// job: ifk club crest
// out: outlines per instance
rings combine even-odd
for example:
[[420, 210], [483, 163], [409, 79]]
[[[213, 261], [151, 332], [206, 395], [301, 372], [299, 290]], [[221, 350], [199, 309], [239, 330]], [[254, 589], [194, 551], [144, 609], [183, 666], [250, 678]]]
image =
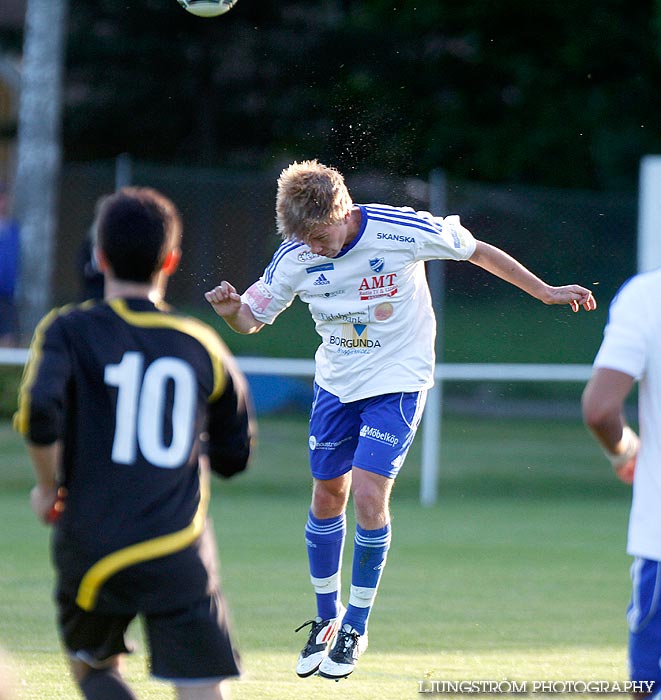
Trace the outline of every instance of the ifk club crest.
[[376, 257], [369, 260], [369, 264], [371, 269], [376, 273], [380, 273], [384, 266], [385, 262], [384, 257]]

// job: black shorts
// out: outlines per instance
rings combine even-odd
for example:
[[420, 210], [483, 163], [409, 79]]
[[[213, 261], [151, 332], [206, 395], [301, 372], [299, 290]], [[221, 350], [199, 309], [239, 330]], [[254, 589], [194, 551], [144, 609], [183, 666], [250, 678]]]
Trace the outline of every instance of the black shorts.
[[[140, 615], [147, 636], [150, 659], [150, 671], [153, 676], [176, 683], [180, 681], [219, 680], [240, 675], [239, 658], [231, 643], [226, 607], [221, 593], [217, 590], [205, 598], [183, 609], [171, 612]], [[60, 611], [59, 624], [61, 637], [69, 654], [93, 667], [103, 667], [105, 662], [113, 656], [131, 651], [125, 640], [126, 630], [136, 615], [110, 615], [84, 611], [71, 600], [60, 594], [58, 602]]]
[[172, 681], [183, 680], [221, 679], [239, 675], [239, 658], [232, 646], [227, 608], [220, 590], [217, 551], [213, 529], [209, 524], [194, 545], [174, 554], [141, 563], [118, 572], [102, 586], [95, 609], [87, 612], [75, 603], [81, 572], [74, 570], [81, 557], [75, 546], [62, 541], [57, 552], [58, 585], [56, 597], [59, 610], [59, 630], [65, 647], [74, 658], [78, 658], [93, 667], [103, 666], [110, 657], [130, 651], [125, 640], [126, 630], [133, 619], [140, 616], [148, 639], [151, 674]]

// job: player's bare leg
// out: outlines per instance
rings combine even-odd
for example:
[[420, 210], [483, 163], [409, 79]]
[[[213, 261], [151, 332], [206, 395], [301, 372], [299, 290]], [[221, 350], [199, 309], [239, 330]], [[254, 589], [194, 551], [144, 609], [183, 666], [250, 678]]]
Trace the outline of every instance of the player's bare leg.
[[176, 686], [177, 700], [230, 700], [229, 682], [225, 681], [208, 685]]
[[366, 530], [372, 530], [384, 527], [390, 522], [389, 502], [394, 480], [353, 466], [353, 482], [352, 489], [356, 519], [359, 525]]
[[326, 519], [336, 517], [344, 513], [347, 505], [352, 483], [352, 477], [351, 472], [328, 480], [322, 480], [314, 479], [313, 484], [313, 488], [311, 510], [314, 516], [320, 519]]

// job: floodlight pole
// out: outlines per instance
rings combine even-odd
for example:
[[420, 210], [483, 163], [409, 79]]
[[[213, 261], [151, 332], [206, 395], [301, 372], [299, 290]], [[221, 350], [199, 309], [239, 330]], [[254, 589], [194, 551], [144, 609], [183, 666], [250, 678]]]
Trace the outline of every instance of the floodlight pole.
[[[438, 478], [440, 462], [441, 428], [442, 417], [443, 387], [442, 378], [438, 377], [428, 393], [422, 428], [422, 461], [421, 468], [420, 501], [423, 506], [431, 506], [436, 503], [438, 496]], [[435, 347], [437, 366], [442, 360], [444, 321], [445, 273], [443, 260], [433, 260], [427, 262], [427, 276], [437, 323]], [[439, 168], [432, 170], [429, 177], [429, 211], [436, 216], [445, 216], [447, 212], [447, 187], [445, 172]]]

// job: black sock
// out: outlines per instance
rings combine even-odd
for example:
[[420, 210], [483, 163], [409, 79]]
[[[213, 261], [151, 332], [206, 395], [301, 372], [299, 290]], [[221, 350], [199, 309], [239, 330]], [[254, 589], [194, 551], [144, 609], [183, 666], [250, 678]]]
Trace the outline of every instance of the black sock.
[[135, 695], [122, 679], [120, 675], [113, 669], [104, 669], [102, 670], [92, 669], [85, 677], [79, 685], [86, 699], [87, 700], [137, 700]]

